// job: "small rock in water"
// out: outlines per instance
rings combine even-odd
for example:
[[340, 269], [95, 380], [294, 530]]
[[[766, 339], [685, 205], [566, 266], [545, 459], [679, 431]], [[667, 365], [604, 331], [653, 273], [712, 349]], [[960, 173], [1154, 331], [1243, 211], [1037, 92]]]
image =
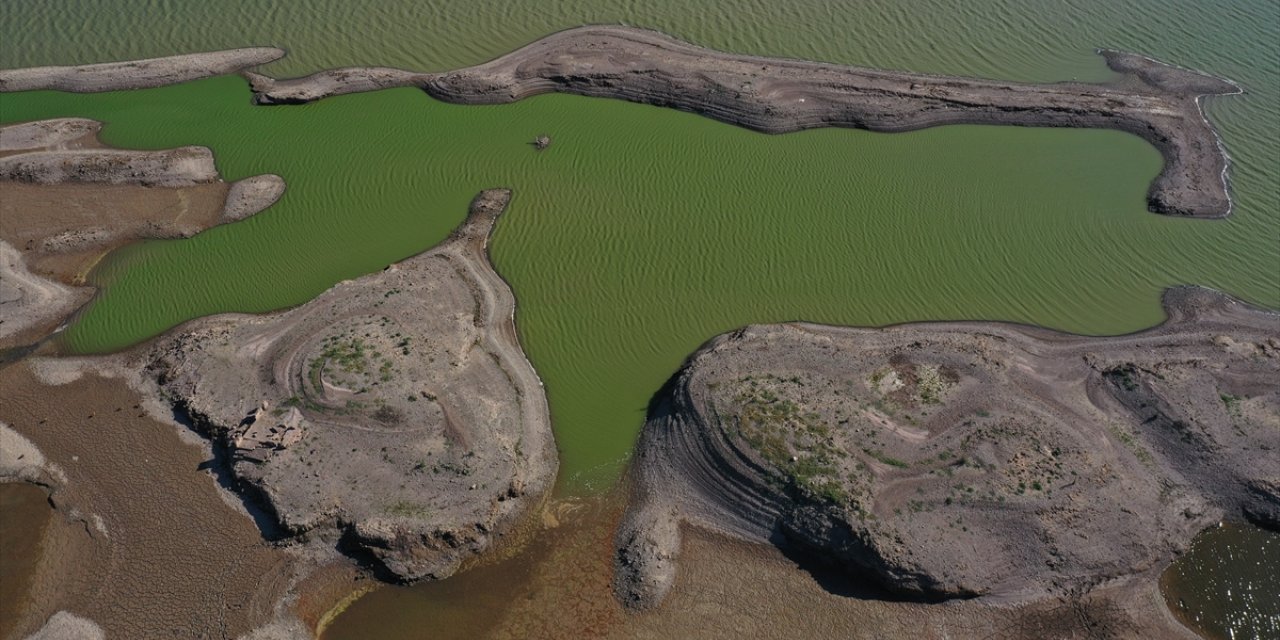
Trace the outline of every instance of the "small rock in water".
[[541, 151], [549, 147], [551, 143], [551, 138], [544, 134], [536, 137], [533, 144], [536, 150]]

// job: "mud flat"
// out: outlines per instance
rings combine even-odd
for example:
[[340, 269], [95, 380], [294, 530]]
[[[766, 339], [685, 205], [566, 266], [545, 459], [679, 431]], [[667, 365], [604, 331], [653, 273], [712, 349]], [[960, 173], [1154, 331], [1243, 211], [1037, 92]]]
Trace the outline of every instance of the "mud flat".
[[160, 338], [137, 353], [130, 368], [146, 370], [165, 398], [229, 455], [237, 487], [262, 504], [286, 537], [328, 540], [359, 559], [368, 560], [381, 577], [406, 581], [446, 577], [511, 527], [550, 488], [558, 464], [541, 382], [519, 347], [513, 323], [514, 297], [488, 263], [485, 247], [492, 225], [511, 197], [508, 190], [488, 190], [475, 198], [467, 221], [442, 245], [377, 273], [341, 283], [299, 308], [266, 316], [220, 315], [193, 321]]
[[1232, 209], [1226, 181], [1227, 158], [1216, 133], [1200, 109], [1200, 96], [1242, 92], [1231, 82], [1129, 53], [1100, 50], [1108, 65], [1122, 77], [1112, 84], [1053, 83], [1031, 84], [897, 72], [793, 60], [737, 55], [701, 48], [652, 31], [617, 26], [591, 26], [558, 32], [483, 65], [444, 73], [419, 73], [389, 68], [350, 68], [325, 71], [299, 79], [281, 80], [246, 72], [260, 104], [302, 103], [334, 95], [400, 86], [416, 86], [443, 101], [470, 104], [508, 103], [541, 93], [558, 92], [620, 99], [689, 111], [769, 134], [832, 126], [896, 133], [949, 124], [977, 124], [1118, 129], [1143, 137], [1162, 153], [1165, 165], [1148, 190], [1148, 208], [1159, 213], [1205, 217], [1224, 217]]
[[200, 146], [156, 151], [137, 151], [105, 148], [97, 138], [102, 123], [81, 118], [61, 118], [0, 126], [0, 270], [0, 308], [5, 312], [0, 324], [0, 348], [32, 343], [56, 328], [70, 314], [90, 299], [93, 290], [83, 285], [88, 272], [109, 251], [134, 240], [189, 237], [218, 224], [244, 219], [272, 205], [286, 188], [281, 177], [268, 174], [246, 178], [228, 185], [217, 173], [211, 151]]
[[861, 330], [801, 324], [755, 326], [718, 337], [696, 353], [655, 399], [633, 463], [634, 495], [617, 537], [615, 593], [632, 609], [657, 605], [674, 582], [683, 523], [813, 556], [879, 589], [889, 599], [936, 601], [980, 598], [987, 603], [1019, 603], [1088, 592], [1100, 586], [1150, 581], [1203, 529], [1226, 518], [1247, 519], [1274, 530], [1280, 523], [1280, 317], [1204, 289], [1175, 288], [1164, 296], [1169, 319], [1157, 328], [1123, 337], [1089, 338], [1000, 323], [936, 323]]
[[278, 60], [286, 54], [282, 49], [268, 47], [253, 47], [138, 60], [73, 66], [55, 66], [0, 70], [0, 92], [10, 92], [36, 90], [54, 90], [83, 93], [151, 88], [232, 73]]
[[[44, 628], [45, 637], [236, 637], [277, 621], [277, 614], [291, 618], [283, 601], [307, 569], [301, 555], [268, 544], [241, 505], [206, 473], [212, 455], [200, 439], [162, 415], [153, 415], [147, 402], [105, 358], [86, 368], [79, 362], [30, 359], [0, 368], [0, 437], [5, 449], [0, 461], [0, 479], [37, 484], [54, 509], [25, 575], [5, 576], [6, 584], [26, 585], [23, 593], [5, 594], [15, 605], [4, 625], [7, 637], [20, 638]], [[72, 621], [78, 633], [57, 634]]]

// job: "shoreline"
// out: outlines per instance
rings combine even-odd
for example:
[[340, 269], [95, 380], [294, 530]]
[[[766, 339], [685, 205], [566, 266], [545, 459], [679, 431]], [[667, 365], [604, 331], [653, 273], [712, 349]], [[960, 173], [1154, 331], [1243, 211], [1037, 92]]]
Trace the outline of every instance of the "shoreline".
[[0, 202], [0, 272], [5, 276], [0, 287], [0, 304], [6, 315], [0, 322], [0, 359], [8, 360], [18, 353], [34, 350], [63, 328], [96, 297], [95, 288], [86, 284], [88, 273], [110, 252], [136, 240], [190, 237], [218, 225], [243, 220], [273, 205], [286, 189], [283, 179], [273, 174], [260, 174], [229, 183], [221, 179], [208, 148], [191, 146], [160, 150], [131, 150], [108, 147], [98, 137], [103, 123], [82, 118], [56, 118], [0, 125], [0, 183], [6, 194]]
[[[131, 372], [118, 367], [119, 359], [87, 361], [31, 358], [0, 368], [0, 385], [7, 401], [0, 413], [0, 420], [38, 449], [42, 471], [35, 483], [48, 493], [52, 514], [44, 535], [25, 604], [10, 625], [19, 638], [43, 628], [52, 632], [69, 612], [111, 636], [137, 637], [181, 629], [197, 635], [220, 629], [223, 636], [238, 637], [272, 621], [289, 622], [293, 616], [284, 600], [308, 588], [304, 582], [315, 566], [302, 554], [265, 542], [241, 505], [203, 471], [209, 447], [161, 414], [130, 383]], [[31, 483], [30, 473], [18, 472], [7, 477]], [[216, 581], [189, 580], [192, 575], [214, 575]]]
[[[395, 84], [383, 85], [382, 82], [387, 81], [393, 82], [408, 81], [404, 78], [393, 78], [394, 74], [386, 77], [391, 80], [381, 80], [376, 77], [372, 79], [367, 77], [362, 79], [354, 75], [342, 80], [339, 86], [352, 89], [349, 91], [342, 91], [339, 93], [345, 93], [357, 91], [365, 91], [376, 90], [393, 86], [418, 86], [426, 90], [429, 94], [434, 90], [430, 87], [435, 87], [435, 90], [441, 90], [440, 87], [454, 86], [447, 83], [450, 82], [463, 82], [463, 80], [440, 81], [441, 84], [433, 85], [428, 82], [428, 84], [420, 85], [415, 83], [423, 81], [423, 75], [429, 75], [436, 77], [451, 74], [462, 73], [461, 70], [444, 74], [413, 74], [412, 85], [399, 85]], [[1222, 197], [1225, 198], [1225, 207], [1221, 215], [1224, 216], [1230, 213], [1231, 207], [1231, 197], [1227, 180], [1227, 174], [1229, 163], [1229, 157], [1226, 150], [1216, 132], [1200, 107], [1200, 101], [1202, 96], [1197, 95], [1194, 100], [1197, 112], [1200, 117], [1203, 124], [1212, 134], [1217, 143], [1217, 147], [1222, 159], [1222, 166], [1220, 175], [1223, 182]], [[539, 88], [533, 93], [522, 94], [510, 99], [517, 100], [527, 96], [546, 91], [563, 91], [573, 93], [578, 93], [588, 89], [594, 90], [597, 88], [592, 84], [596, 80], [587, 79], [585, 80], [574, 78], [563, 81], [567, 84], [559, 84], [549, 88]], [[473, 97], [457, 100], [463, 102], [468, 99], [477, 99], [482, 101], [490, 97], [485, 93], [491, 89], [483, 89], [474, 93], [465, 93], [471, 89], [463, 88], [463, 93], [457, 95], [469, 95]], [[257, 79], [262, 82], [270, 81], [274, 83], [277, 82], [263, 76], [259, 76], [248, 72], [244, 72], [246, 76], [250, 77], [251, 81]], [[715, 114], [701, 111], [697, 108], [689, 108], [685, 110], [699, 111], [703, 115], [719, 119], [725, 114]], [[513, 328], [511, 332], [515, 333], [514, 324], [514, 319], [515, 307], [513, 303], [510, 310], [509, 318]], [[827, 122], [823, 122], [812, 126], [852, 126], [847, 124], [832, 124]], [[684, 109], [687, 108], [679, 104], [663, 103], [662, 106]], [[255, 93], [255, 95], [267, 96], [267, 100], [273, 100], [273, 94], [268, 91], [261, 93]], [[1191, 213], [1187, 215], [1194, 217], [1200, 217], [1204, 218], [1211, 217], [1220, 217], [1212, 215], [1202, 215], [1198, 213]], [[148, 341], [142, 344], [151, 345], [156, 343], [163, 339], [163, 336]], [[269, 191], [275, 188], [273, 185], [262, 184], [259, 188]], [[605, 96], [629, 100], [633, 100], [633, 97], [622, 97], [617, 95]], [[931, 126], [935, 126], [940, 123], [921, 124], [917, 128]], [[658, 102], [648, 102], [642, 99], [634, 99], [634, 101], [641, 102], [645, 102], [649, 104], [658, 104]], [[735, 122], [740, 126], [744, 126], [750, 128], [756, 128], [749, 124], [744, 124], [740, 122]], [[501, 58], [494, 62], [502, 61], [516, 54], [510, 54]], [[1049, 125], [1052, 126], [1090, 126], [1088, 125], [1079, 125], [1072, 124], [1068, 125]], [[230, 196], [228, 196], [227, 211], [231, 210]], [[483, 241], [480, 244], [481, 251], [485, 251], [485, 245]], [[1162, 177], [1164, 171], [1168, 171], [1168, 162], [1166, 156], [1166, 166], [1162, 173]], [[191, 322], [196, 323], [209, 319], [208, 317]], [[1169, 319], [1166, 319], [1162, 324], [1156, 326], [1163, 326], [1169, 323]], [[1163, 64], [1144, 57], [1142, 58], [1157, 64]], [[166, 333], [173, 333], [180, 329], [173, 329]], [[276, 86], [291, 81], [280, 81]], [[464, 226], [470, 223], [472, 219], [468, 218], [467, 222], [464, 223]], [[278, 191], [272, 199], [280, 197]], [[0, 91], [9, 90], [3, 87], [0, 87]], [[913, 129], [892, 129], [904, 131]], [[799, 98], [799, 102], [804, 102], [804, 98]], [[533, 374], [536, 380], [537, 374], [535, 370]], [[541, 387], [541, 381], [538, 379], [538, 386]], [[1160, 149], [1162, 154], [1166, 153], [1164, 149]], [[513, 88], [513, 97], [517, 91]], [[502, 277], [495, 273], [500, 281]], [[517, 349], [519, 349], [518, 344], [518, 333], [517, 336]], [[531, 370], [532, 368], [532, 363], [528, 363]], [[225, 214], [229, 218], [233, 217], [229, 214]], [[487, 242], [487, 234], [483, 239]], [[1028, 126], [1043, 126], [1041, 125], [1025, 125]], [[971, 324], [986, 324], [984, 323], [968, 323]], [[927, 76], [936, 79], [940, 77]], [[278, 95], [288, 95], [286, 92]], [[804, 64], [818, 64], [816, 63], [801, 63]], [[997, 124], [1010, 124], [1008, 123], [994, 123]], [[1190, 74], [1196, 72], [1186, 71]], [[947, 124], [950, 122], [944, 122], [940, 124]], [[554, 441], [552, 441], [552, 446], [554, 449]], [[1121, 54], [1124, 55], [1136, 55], [1134, 54]], [[336, 93], [326, 95], [338, 95]], [[661, 98], [653, 98], [658, 101]], [[1153, 190], [1156, 188], [1153, 182]], [[161, 86], [159, 85], [147, 85], [150, 86]], [[781, 131], [770, 131], [776, 133]], [[452, 241], [452, 238], [445, 243]], [[525, 50], [521, 49], [517, 53]], [[771, 59], [761, 59], [764, 60], [773, 60]], [[485, 63], [489, 65], [494, 63]], [[330, 72], [321, 72], [325, 74]], [[370, 87], [368, 88], [359, 88], [361, 87]], [[805, 128], [810, 125], [804, 125]], [[795, 129], [786, 129], [790, 131]], [[1008, 323], [999, 323], [1003, 325]], [[723, 121], [729, 122], [728, 119]], [[872, 128], [870, 127], [861, 127], [864, 128]], [[246, 185], [246, 189], [250, 188]], [[482, 67], [486, 65], [479, 65]], [[168, 84], [166, 82], [161, 84]], [[608, 90], [615, 90], [611, 88]], [[536, 84], [536, 82], [530, 81]], [[1019, 126], [1022, 126], [1019, 122]], [[546, 78], [541, 79], [546, 80]]]
[[596, 25], [557, 32], [484, 64], [448, 72], [422, 73], [379, 67], [356, 67], [323, 71], [301, 78], [279, 80], [245, 71], [258, 104], [298, 104], [343, 94], [409, 86], [419, 88], [435, 99], [458, 104], [502, 104], [549, 92], [611, 98], [693, 112], [729, 124], [774, 135], [818, 127], [844, 127], [891, 133], [951, 124], [975, 124], [1116, 129], [1139, 136], [1160, 150], [1165, 165], [1148, 190], [1148, 207], [1156, 213], [1204, 218], [1225, 217], [1232, 211], [1225, 177], [1229, 158], [1200, 106], [1201, 96], [1241, 93], [1234, 83], [1137, 54], [1098, 50], [1112, 70], [1125, 76], [1124, 82], [1108, 84], [1060, 83], [1032, 84], [881, 70], [796, 60], [732, 54], [699, 47], [650, 30]]
[[616, 99], [686, 111], [759, 132], [777, 134], [822, 127], [844, 127], [891, 133], [955, 124], [1117, 129], [1141, 137], [1161, 152], [1164, 166], [1148, 188], [1148, 208], [1155, 213], [1217, 219], [1231, 214], [1228, 152], [1201, 105], [1203, 96], [1240, 94], [1244, 90], [1233, 82], [1141, 55], [1108, 49], [1096, 50], [1123, 80], [1108, 84], [1065, 82], [1035, 84], [884, 70], [791, 59], [732, 54], [700, 47], [654, 31], [622, 26], [585, 26], [554, 33], [488, 62], [452, 71], [426, 73], [383, 67], [352, 67], [324, 70], [301, 78], [276, 79], [248, 70], [283, 55], [279, 49], [242, 49], [147, 60], [138, 64], [177, 66], [183, 72], [167, 74], [118, 62], [80, 67], [45, 67], [0, 71], [0, 92], [65, 86], [84, 91], [149, 87], [237, 71], [249, 81], [256, 104], [301, 104], [333, 96], [399, 87], [417, 87], [435, 99], [458, 104], [503, 104], [550, 92]]

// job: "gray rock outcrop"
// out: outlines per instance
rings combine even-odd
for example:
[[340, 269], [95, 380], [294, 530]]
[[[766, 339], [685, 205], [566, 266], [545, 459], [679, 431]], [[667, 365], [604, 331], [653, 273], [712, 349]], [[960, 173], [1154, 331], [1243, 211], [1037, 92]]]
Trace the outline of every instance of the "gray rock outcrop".
[[1280, 528], [1280, 317], [1205, 289], [1176, 288], [1164, 296], [1169, 319], [1159, 327], [1128, 336], [1093, 338], [1001, 323], [927, 323], [865, 330], [800, 324], [755, 326], [718, 337], [696, 352], [654, 401], [633, 462], [634, 495], [617, 535], [616, 592], [625, 605], [641, 609], [659, 603], [674, 579], [682, 522], [755, 541], [770, 542], [828, 561], [883, 588], [888, 596], [930, 600], [983, 597], [1005, 602], [1077, 593], [1107, 582], [1154, 575], [1189, 544], [1195, 533], [1224, 518], [1247, 518], [1269, 528]]
[[339, 284], [298, 308], [265, 316], [221, 315], [194, 321], [157, 340], [138, 357], [167, 398], [231, 454], [231, 468], [240, 489], [259, 500], [288, 536], [331, 538], [354, 556], [371, 559], [392, 578], [406, 581], [447, 577], [467, 558], [480, 552], [542, 498], [554, 479], [557, 463], [546, 401], [540, 380], [520, 348], [513, 323], [514, 297], [488, 263], [485, 248], [492, 225], [511, 197], [508, 190], [488, 190], [475, 199], [465, 224], [440, 246], [373, 274]]
[[1034, 84], [889, 71], [814, 62], [732, 54], [698, 47], [653, 31], [619, 26], [588, 26], [555, 33], [485, 64], [443, 73], [419, 73], [389, 68], [350, 68], [324, 71], [301, 79], [279, 80], [256, 74], [248, 75], [258, 104], [303, 103], [334, 95], [403, 86], [418, 86], [437, 99], [463, 104], [501, 104], [550, 91], [618, 99], [688, 111], [758, 131], [778, 133], [833, 126], [897, 133], [948, 124], [977, 124], [1118, 129], [1138, 136], [1155, 146], [1164, 156], [1164, 167], [1148, 190], [1148, 207], [1157, 213], [1210, 217], [1226, 216], [1232, 208], [1226, 178], [1227, 156], [1200, 106], [1200, 96], [1242, 92], [1231, 82], [1134, 54], [1105, 50], [1099, 52], [1124, 79], [1110, 84], [1058, 83]]

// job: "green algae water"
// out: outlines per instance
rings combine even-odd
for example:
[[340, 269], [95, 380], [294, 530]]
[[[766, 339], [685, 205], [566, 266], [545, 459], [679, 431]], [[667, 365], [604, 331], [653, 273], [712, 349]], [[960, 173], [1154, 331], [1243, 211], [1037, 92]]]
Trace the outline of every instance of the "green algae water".
[[[530, 357], [547, 383], [566, 483], [574, 489], [610, 484], [630, 449], [649, 397], [701, 341], [747, 323], [802, 319], [837, 324], [878, 325], [917, 319], [1000, 318], [1089, 333], [1124, 333], [1157, 323], [1161, 289], [1179, 283], [1209, 284], [1264, 305], [1280, 306], [1267, 263], [1276, 257], [1265, 241], [1278, 233], [1275, 219], [1241, 212], [1229, 221], [1170, 220], [1145, 212], [1144, 190], [1161, 165], [1158, 153], [1140, 139], [1120, 132], [951, 126], [901, 135], [830, 129], [769, 137], [683, 113], [614, 101], [551, 95], [497, 108], [444, 105], [410, 89], [346, 96], [301, 107], [260, 108], [249, 104], [243, 80], [226, 77], [155, 90], [95, 95], [28, 93], [5, 97], [4, 117], [11, 120], [73, 115], [105, 120], [104, 141], [126, 147], [210, 146], [228, 180], [268, 171], [282, 175], [290, 187], [278, 205], [245, 222], [213, 229], [191, 240], [142, 243], [110, 256], [93, 276], [103, 294], [65, 336], [77, 351], [120, 349], [190, 318], [222, 311], [264, 311], [302, 303], [338, 280], [355, 277], [433, 246], [461, 220], [470, 197], [487, 186], [510, 186], [516, 195], [492, 242], [494, 261], [519, 298], [518, 325]], [[555, 143], [540, 154], [527, 144], [540, 131], [550, 132]]]
[[[355, 277], [432, 246], [462, 218], [468, 198], [486, 186], [512, 186], [516, 197], [492, 244], [493, 258], [519, 298], [518, 324], [528, 353], [547, 383], [567, 488], [609, 485], [630, 448], [648, 398], [691, 350], [715, 334], [744, 324], [795, 319], [862, 325], [933, 319], [1005, 319], [1088, 333], [1130, 332], [1160, 321], [1159, 292], [1173, 283], [1210, 285], [1264, 306], [1280, 307], [1280, 22], [1280, 5], [1264, 1], [1083, 3], [994, 1], [983, 3], [814, 2], [590, 3], [556, 0], [525, 3], [386, 2], [359, 11], [335, 0], [288, 3], [15, 1], [0, 16], [0, 53], [6, 66], [90, 61], [269, 43], [289, 47], [290, 56], [267, 70], [282, 75], [359, 62], [438, 70], [482, 61], [559, 28], [590, 22], [622, 22], [661, 29], [721, 49], [919, 70], [1027, 80], [1102, 79], [1108, 75], [1092, 46], [1132, 49], [1238, 80], [1249, 93], [1207, 102], [1233, 157], [1234, 217], [1225, 221], [1174, 220], [1145, 213], [1142, 194], [1160, 164], [1155, 150], [1119, 132], [956, 127], [889, 135], [850, 131], [815, 131], [771, 137], [652, 107], [551, 95], [501, 107], [446, 106], [408, 89], [337, 98], [301, 107], [253, 108], [240, 79], [221, 78], [156, 90], [101, 95], [9, 94], [0, 99], [0, 118], [10, 121], [74, 114], [106, 120], [105, 141], [130, 147], [210, 146], [228, 180], [268, 171], [284, 176], [290, 188], [279, 204], [250, 221], [209, 231], [190, 241], [147, 243], [113, 254], [93, 276], [105, 292], [66, 337], [81, 352], [119, 349], [192, 317], [223, 311], [260, 312], [300, 303], [341, 279]], [[544, 131], [555, 138], [551, 151], [533, 154], [526, 142]]]

